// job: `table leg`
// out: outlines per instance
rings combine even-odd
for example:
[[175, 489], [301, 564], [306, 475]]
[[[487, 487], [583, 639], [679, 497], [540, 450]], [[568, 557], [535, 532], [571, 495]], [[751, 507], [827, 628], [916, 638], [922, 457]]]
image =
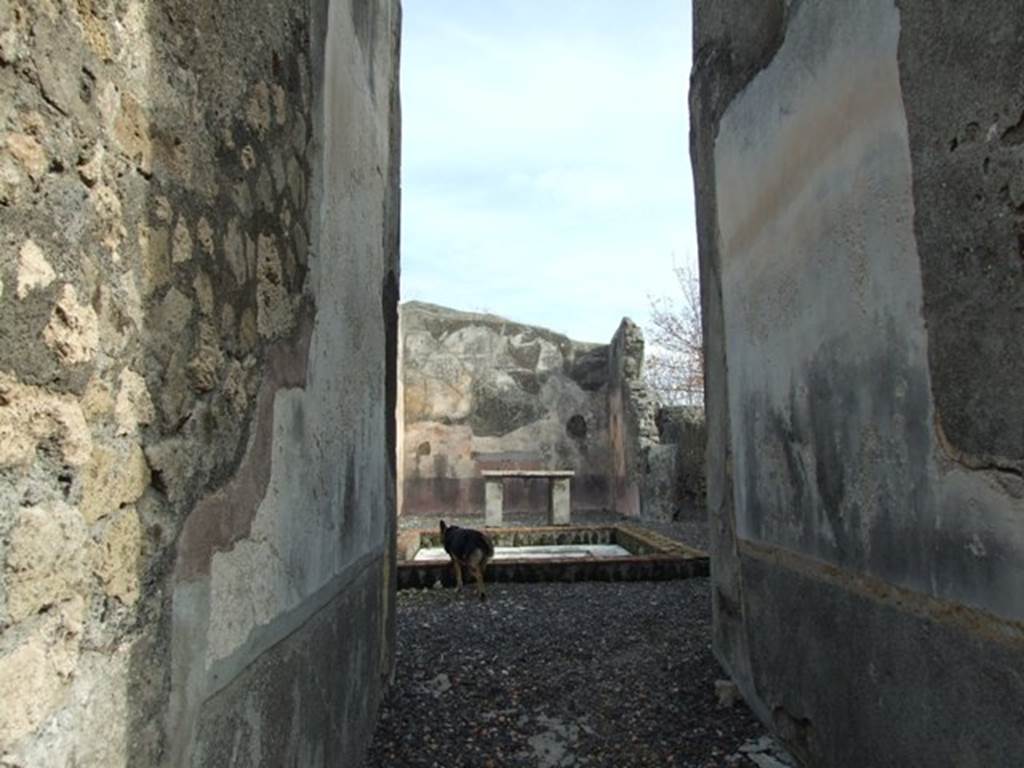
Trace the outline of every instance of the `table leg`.
[[570, 478], [551, 478], [549, 485], [549, 520], [551, 525], [566, 525], [570, 523], [571, 509], [570, 484]]
[[485, 525], [488, 527], [494, 527], [502, 525], [503, 513], [503, 479], [485, 479]]

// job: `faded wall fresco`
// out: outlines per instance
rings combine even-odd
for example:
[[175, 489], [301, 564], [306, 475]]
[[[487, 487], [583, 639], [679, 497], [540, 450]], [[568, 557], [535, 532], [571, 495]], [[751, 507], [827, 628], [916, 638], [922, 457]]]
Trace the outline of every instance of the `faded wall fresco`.
[[[1024, 512], [1015, 349], [1023, 335], [1019, 305], [1024, 279], [1018, 239], [1024, 219], [1012, 204], [1022, 145], [1014, 139], [1024, 111], [1019, 65], [1024, 4], [1014, 3], [832, 2], [766, 3], [752, 15], [747, 4], [698, 2], [691, 113], [708, 360], [709, 501], [713, 547], [715, 648], [754, 708], [809, 764], [827, 766], [939, 764], [1011, 766], [1024, 747], [1024, 713], [1006, 703], [1024, 698], [1022, 678], [1007, 671], [1024, 668]], [[977, 81], [986, 81], [986, 108], [977, 103]]]
[[[496, 317], [413, 302], [402, 305], [402, 389], [400, 422], [404, 425], [401, 464], [403, 514], [422, 516], [483, 516], [485, 486], [480, 472], [491, 469], [570, 469], [577, 473], [572, 482], [572, 509], [578, 513], [613, 511], [625, 516], [666, 520], [703, 514], [704, 433], [683, 428], [684, 419], [673, 421], [667, 410], [664, 441], [655, 420], [659, 409], [643, 378], [644, 341], [640, 328], [625, 318], [608, 346], [576, 342], [552, 331]], [[542, 513], [547, 507], [547, 481], [505, 480], [505, 509], [513, 514]]]
[[398, 262], [398, 3], [361, 0], [209, 4], [190, 0], [71, 3], [14, 1], [0, 5], [0, 249], [0, 763], [16, 765], [213, 765], [241, 749], [253, 764], [335, 765], [357, 760], [368, 739], [393, 652], [394, 405]]
[[[553, 332], [488, 315], [462, 312], [420, 303], [402, 305], [402, 371], [404, 426], [403, 513], [422, 515], [483, 515], [484, 493], [481, 469], [571, 469], [577, 473], [572, 485], [574, 510], [599, 510], [609, 508], [609, 470], [611, 463], [607, 418], [608, 346], [579, 343]], [[505, 507], [508, 512], [543, 511], [547, 503], [546, 481], [507, 481]]]

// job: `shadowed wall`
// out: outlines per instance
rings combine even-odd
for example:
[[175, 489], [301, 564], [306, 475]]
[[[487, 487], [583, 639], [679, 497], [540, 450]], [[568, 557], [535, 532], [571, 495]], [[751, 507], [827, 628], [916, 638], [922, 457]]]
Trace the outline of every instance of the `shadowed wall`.
[[14, 1], [0, 5], [0, 239], [0, 701], [0, 761], [14, 765], [340, 765], [359, 761], [392, 665], [399, 170], [398, 58], [400, 13], [397, 1], [201, 2], [186, 0], [71, 3]]
[[940, 764], [1012, 766], [1024, 747], [1024, 713], [1007, 703], [1024, 698], [1024, 544], [1019, 361], [1022, 326], [1024, 209], [1016, 201], [1024, 160], [1018, 135], [1024, 107], [1020, 69], [1022, 2], [963, 4], [881, 0], [854, 4], [807, 0], [763, 3], [753, 14], [746, 3], [697, 2], [691, 108], [707, 360], [708, 489], [712, 531], [716, 651], [756, 710], [809, 764], [827, 766]]

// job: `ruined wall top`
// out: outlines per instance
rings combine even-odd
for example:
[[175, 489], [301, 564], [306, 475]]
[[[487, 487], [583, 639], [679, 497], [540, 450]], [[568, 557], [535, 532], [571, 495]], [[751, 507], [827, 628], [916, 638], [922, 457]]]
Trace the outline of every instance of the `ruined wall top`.
[[[414, 301], [401, 307], [403, 406], [403, 511], [407, 514], [478, 514], [482, 512], [484, 491], [480, 473], [483, 469], [573, 469], [577, 474], [574, 504], [580, 507], [607, 508], [608, 443], [607, 438], [606, 387], [609, 375], [608, 346], [573, 341], [562, 334], [489, 314], [460, 311]], [[543, 508], [542, 500], [512, 489], [508, 500], [509, 510]], [[544, 490], [539, 484], [530, 493]]]

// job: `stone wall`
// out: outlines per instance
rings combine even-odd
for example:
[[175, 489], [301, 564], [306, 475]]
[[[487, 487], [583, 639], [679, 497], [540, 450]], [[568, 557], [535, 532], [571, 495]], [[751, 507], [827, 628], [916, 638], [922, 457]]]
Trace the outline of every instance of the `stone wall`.
[[[666, 417], [664, 441], [656, 424], [657, 405], [643, 378], [644, 339], [640, 328], [626, 317], [609, 345], [579, 343], [550, 331], [490, 315], [462, 312], [412, 301], [402, 307], [402, 392], [400, 421], [404, 426], [401, 461], [403, 514], [431, 516], [484, 514], [483, 469], [574, 469], [572, 504], [574, 511], [614, 511], [627, 516], [658, 520], [703, 516], [704, 429], [691, 430], [686, 419]], [[547, 508], [547, 481], [505, 480], [505, 509], [513, 513], [538, 512]]]
[[393, 653], [394, 492], [399, 114], [397, 101], [398, 3], [339, 0], [204, 3], [188, 0], [73, 3], [13, 0], [0, 7], [0, 573], [0, 761], [12, 765], [215, 765], [245, 756], [249, 764], [354, 764], [366, 743]]
[[[692, 406], [662, 406], [657, 409], [655, 420], [658, 429], [659, 445], [652, 447], [652, 452], [657, 452], [665, 456], [669, 466], [663, 482], [667, 489], [664, 495], [671, 503], [668, 514], [671, 519], [702, 520], [706, 518], [706, 484], [705, 451], [707, 439], [703, 408]], [[649, 459], [648, 467], [654, 463]]]
[[611, 399], [610, 404], [613, 413], [635, 414], [639, 410], [647, 416], [641, 423], [648, 428], [651, 422], [649, 415], [652, 411], [656, 434], [645, 431], [642, 438], [636, 431], [639, 418], [624, 418], [620, 423], [627, 425], [620, 433], [623, 439], [616, 442], [615, 458], [622, 470], [617, 487], [628, 491], [623, 497], [631, 514], [645, 520], [661, 521], [706, 520], [706, 480], [705, 461], [706, 433], [703, 409], [684, 406], [677, 407], [654, 405], [646, 388], [639, 384], [631, 391], [637, 396], [629, 403], [633, 410], [619, 411], [621, 400]]
[[[671, 458], [655, 450], [655, 473], [648, 479], [648, 452], [659, 440], [655, 421], [656, 401], [643, 380], [644, 342], [642, 331], [631, 319], [624, 318], [612, 339], [609, 358], [608, 410], [613, 459], [612, 474], [612, 497], [614, 509], [624, 516], [666, 518], [666, 503], [663, 479], [674, 473], [674, 464], [665, 464]], [[647, 500], [648, 514], [643, 513]], [[646, 483], [651, 485], [650, 492], [645, 487]]]
[[[608, 346], [575, 342], [562, 335], [490, 315], [462, 312], [413, 301], [402, 306], [403, 466], [403, 514], [430, 515], [483, 515], [484, 493], [481, 469], [570, 469], [576, 472], [572, 487], [573, 510], [601, 510], [609, 508], [608, 476], [611, 462], [607, 414]], [[505, 509], [509, 512], [542, 511], [547, 505], [547, 481], [506, 481]]]
[[716, 652], [758, 714], [810, 765], [1014, 765], [1024, 745], [1024, 679], [1013, 671], [1024, 668], [1024, 465], [1021, 452], [1021, 306], [1024, 302], [1023, 81], [1024, 3], [1014, 2], [772, 0], [761, 4], [696, 0], [691, 114], [707, 360], [708, 500], [711, 519]]

